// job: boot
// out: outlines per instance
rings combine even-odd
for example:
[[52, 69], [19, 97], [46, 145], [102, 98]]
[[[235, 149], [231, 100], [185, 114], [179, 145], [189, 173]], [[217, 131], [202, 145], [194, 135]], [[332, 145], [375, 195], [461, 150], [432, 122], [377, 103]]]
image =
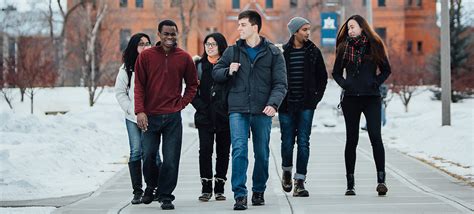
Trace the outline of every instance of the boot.
[[282, 187], [285, 192], [290, 192], [292, 189], [293, 184], [292, 183], [291, 171], [287, 171], [283, 170], [282, 177]]
[[141, 160], [137, 160], [139, 161], [133, 161], [128, 163], [129, 170], [130, 174], [133, 191], [134, 196], [131, 202], [131, 204], [140, 204], [142, 199], [143, 192], [142, 187], [142, 177]]
[[345, 193], [345, 195], [356, 195], [354, 187], [355, 183], [354, 178], [354, 174], [348, 174], [346, 175], [347, 183], [347, 189]]
[[378, 184], [376, 188], [376, 192], [377, 191], [379, 196], [385, 196], [388, 191], [388, 189], [385, 183], [385, 172], [384, 172], [380, 171], [382, 172], [377, 172], [377, 180]]
[[215, 184], [214, 188], [215, 198], [217, 200], [226, 200], [226, 197], [222, 194], [224, 194], [224, 186], [226, 181], [225, 179], [216, 177], [215, 180]]
[[305, 180], [301, 179], [295, 179], [294, 190], [293, 196], [296, 197], [307, 197], [309, 196], [309, 192], [306, 190], [304, 186]]
[[205, 202], [209, 201], [212, 196], [212, 178], [210, 179], [205, 178], [201, 178], [202, 188], [202, 194], [197, 198], [201, 201], [205, 201]]

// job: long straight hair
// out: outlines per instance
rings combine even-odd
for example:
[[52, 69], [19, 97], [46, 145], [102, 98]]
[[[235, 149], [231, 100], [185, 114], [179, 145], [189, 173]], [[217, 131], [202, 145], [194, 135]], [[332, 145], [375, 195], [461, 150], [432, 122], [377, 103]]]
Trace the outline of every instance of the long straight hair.
[[138, 54], [137, 48], [139, 43], [143, 37], [147, 38], [148, 42], [150, 42], [151, 41], [148, 35], [143, 33], [138, 33], [133, 35], [130, 39], [126, 48], [123, 52], [122, 59], [123, 64], [124, 62], [126, 73], [127, 71], [128, 79], [128, 85], [130, 88], [130, 83], [132, 74], [134, 71], [135, 63], [139, 53]]
[[380, 65], [387, 56], [386, 48], [383, 41], [377, 33], [372, 29], [368, 23], [362, 16], [358, 15], [353, 15], [347, 19], [340, 29], [337, 35], [336, 46], [336, 55], [343, 54], [346, 42], [346, 38], [348, 37], [348, 23], [350, 20], [354, 20], [358, 23], [362, 30], [362, 34], [366, 36], [369, 42], [370, 50], [370, 54], [372, 59], [376, 64]]
[[[224, 51], [225, 51], [228, 46], [226, 39], [221, 33], [215, 32], [217, 33], [212, 33], [206, 36], [203, 42], [204, 47], [206, 43], [209, 38], [213, 38], [216, 42], [218, 48], [218, 52], [219, 56], [222, 56]], [[202, 59], [207, 59], [208, 56], [205, 50], [204, 49], [204, 53], [202, 55]]]

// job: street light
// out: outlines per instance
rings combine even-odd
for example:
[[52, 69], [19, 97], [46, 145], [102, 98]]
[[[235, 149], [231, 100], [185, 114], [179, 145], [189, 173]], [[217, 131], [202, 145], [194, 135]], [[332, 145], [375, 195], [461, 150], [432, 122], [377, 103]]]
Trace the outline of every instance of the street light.
[[449, 15], [448, 0], [441, 0], [441, 81], [442, 97], [441, 95], [442, 101], [442, 126], [450, 126], [451, 124], [450, 110], [451, 98], [451, 79], [450, 56], [450, 36]]

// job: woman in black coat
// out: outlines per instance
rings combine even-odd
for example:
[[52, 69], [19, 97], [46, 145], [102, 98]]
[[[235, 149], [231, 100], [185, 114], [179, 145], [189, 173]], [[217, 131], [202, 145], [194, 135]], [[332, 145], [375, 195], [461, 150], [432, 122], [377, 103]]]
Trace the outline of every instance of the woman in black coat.
[[[378, 195], [386, 195], [388, 189], [385, 183], [385, 154], [381, 134], [381, 99], [379, 87], [388, 77], [391, 72], [385, 47], [383, 42], [370, 26], [364, 18], [358, 15], [352, 16], [343, 24], [338, 33], [336, 44], [336, 59], [332, 75], [335, 80], [343, 89], [343, 93], [341, 104], [346, 126], [346, 137], [345, 158], [347, 185], [346, 195], [355, 195], [354, 182], [354, 174], [356, 158], [356, 148], [358, 143], [359, 133], [359, 125], [361, 113], [364, 113], [367, 123], [367, 129], [372, 147], [376, 167], [378, 184], [376, 188]], [[346, 72], [345, 78], [343, 75], [344, 69]], [[378, 68], [381, 73], [376, 73]]]
[[228, 168], [230, 148], [230, 135], [229, 122], [227, 112], [221, 110], [218, 101], [214, 98], [215, 94], [212, 93], [212, 89], [215, 85], [212, 76], [212, 72], [213, 68], [227, 47], [227, 43], [225, 37], [219, 33], [212, 33], [205, 37], [203, 44], [205, 49], [201, 59], [196, 62], [199, 82], [198, 90], [192, 104], [196, 110], [195, 117], [195, 125], [198, 129], [200, 145], [199, 154], [199, 160], [200, 174], [202, 186], [202, 192], [198, 199], [202, 201], [209, 201], [212, 196], [212, 182], [213, 178], [212, 159], [214, 140], [216, 141], [216, 157], [215, 182], [214, 191], [216, 200], [225, 200], [226, 198], [223, 194], [225, 181], [227, 180], [226, 176]]

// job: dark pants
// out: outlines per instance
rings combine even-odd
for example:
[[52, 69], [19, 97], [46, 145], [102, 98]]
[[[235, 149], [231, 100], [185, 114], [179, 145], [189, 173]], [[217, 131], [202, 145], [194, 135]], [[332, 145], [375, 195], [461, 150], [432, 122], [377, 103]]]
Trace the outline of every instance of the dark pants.
[[356, 152], [359, 136], [359, 128], [361, 113], [364, 113], [367, 121], [367, 129], [372, 147], [377, 172], [385, 172], [385, 154], [381, 134], [381, 116], [380, 112], [381, 106], [381, 98], [377, 96], [345, 96], [342, 102], [342, 106], [346, 127], [346, 139], [345, 156], [346, 174], [354, 174], [354, 171], [356, 159]]
[[[177, 111], [176, 113], [148, 116], [148, 130], [143, 133], [143, 147], [144, 163], [143, 171], [147, 188], [155, 188], [159, 184], [157, 191], [158, 199], [160, 202], [167, 199], [172, 200], [175, 198], [172, 194], [177, 184], [178, 175], [182, 141], [182, 126], [181, 113]], [[157, 160], [160, 146], [160, 140], [161, 136], [163, 140], [162, 145], [162, 152], [163, 162]]]
[[228, 168], [229, 161], [230, 147], [230, 130], [217, 132], [208, 129], [202, 128], [198, 130], [200, 143], [199, 141], [199, 158], [200, 174], [201, 178], [211, 179], [213, 175], [212, 164], [212, 157], [214, 145], [214, 137], [216, 142], [216, 172], [215, 177], [227, 180], [226, 176]]

